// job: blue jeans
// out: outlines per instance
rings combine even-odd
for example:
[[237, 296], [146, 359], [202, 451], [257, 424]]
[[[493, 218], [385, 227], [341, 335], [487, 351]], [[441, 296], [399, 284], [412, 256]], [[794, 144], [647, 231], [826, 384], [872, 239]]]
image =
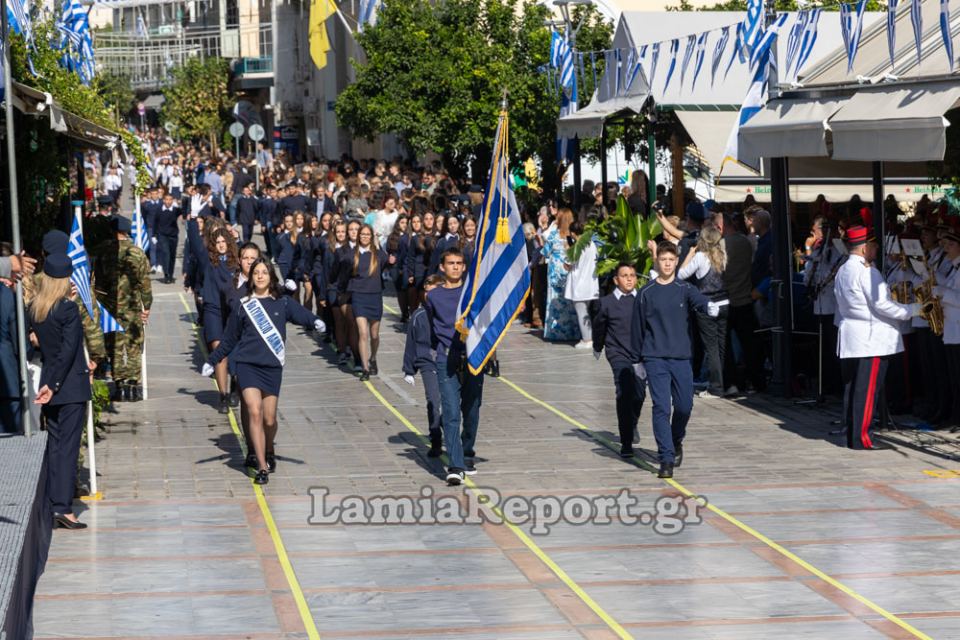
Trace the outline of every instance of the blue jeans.
[[652, 418], [654, 435], [658, 450], [658, 460], [662, 463], [674, 464], [676, 445], [682, 444], [686, 429], [692, 411], [693, 399], [693, 378], [690, 360], [666, 358], [645, 358], [644, 363], [647, 374], [647, 382], [652, 402]]
[[[464, 457], [471, 458], [475, 456], [475, 444], [479, 422], [480, 408], [482, 402], [483, 374], [475, 376], [467, 371], [462, 372], [463, 382], [457, 370], [459, 362], [458, 357], [448, 360], [438, 355], [437, 364], [437, 375], [440, 392], [442, 413], [443, 437], [451, 470], [465, 470]], [[463, 427], [461, 435], [461, 413], [463, 421]]]

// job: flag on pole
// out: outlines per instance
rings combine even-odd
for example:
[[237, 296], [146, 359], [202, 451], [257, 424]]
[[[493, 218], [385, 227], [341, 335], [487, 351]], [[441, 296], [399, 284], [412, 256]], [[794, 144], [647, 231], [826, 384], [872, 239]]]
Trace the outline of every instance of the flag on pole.
[[673, 39], [670, 44], [670, 55], [671, 57], [663, 90], [665, 94], [668, 88], [676, 66], [679, 47], [679, 39]]
[[696, 82], [701, 71], [705, 57], [706, 44], [709, 32], [702, 32], [697, 38], [694, 68], [694, 73], [691, 85], [691, 90], [695, 89]]
[[743, 41], [746, 47], [747, 52], [752, 53], [755, 46], [759, 41], [764, 30], [763, 21], [763, 0], [747, 0], [747, 12], [746, 17], [742, 24], [743, 28]]
[[68, 247], [68, 256], [71, 260], [73, 269], [70, 279], [74, 285], [90, 316], [95, 316], [90, 285], [90, 269], [82, 234], [79, 209], [74, 214]]
[[30, 17], [30, 0], [6, 0], [8, 27], [14, 33], [23, 36], [25, 40], [29, 42], [32, 38], [32, 23]]
[[922, 4], [921, 0], [911, 0], [911, 5], [910, 12], [914, 35], [916, 53], [918, 66], [921, 64], [921, 43], [923, 26], [922, 23]]
[[762, 53], [754, 72], [753, 79], [740, 109], [739, 116], [729, 136], [723, 160], [721, 164], [721, 170], [728, 160], [749, 166], [752, 159], [740, 158], [738, 153], [738, 136], [740, 127], [750, 120], [763, 106], [767, 99], [767, 85], [770, 63], [770, 47]]
[[940, 14], [939, 16], [941, 32], [944, 43], [945, 51], [948, 57], [951, 72], [953, 71], [955, 63], [953, 49], [953, 44], [950, 23], [950, 15], [949, 0], [940, 0]]
[[809, 19], [809, 10], [802, 10], [797, 15], [797, 17], [789, 33], [787, 47], [785, 76], [789, 76], [799, 50], [801, 37], [805, 29], [805, 24]]
[[360, 0], [358, 20], [358, 31], [362, 32], [366, 26], [372, 27], [376, 25], [378, 16], [378, 12], [382, 4], [382, 0]]
[[714, 85], [716, 74], [722, 61], [722, 57], [730, 37], [730, 27], [728, 26], [722, 29], [721, 35], [715, 46], [711, 66], [711, 86]]
[[57, 27], [62, 36], [61, 43], [65, 44], [63, 61], [67, 68], [77, 73], [84, 84], [90, 84], [95, 74], [95, 65], [93, 44], [90, 32], [87, 11], [78, 0], [65, 0]]
[[501, 114], [497, 130], [491, 171], [481, 215], [478, 224], [477, 242], [465, 280], [458, 308], [459, 313], [456, 328], [465, 342], [468, 369], [475, 375], [480, 374], [527, 298], [530, 287], [530, 274], [519, 208], [509, 183], [508, 151], [509, 121], [505, 110]]
[[116, 332], [121, 333], [125, 332], [124, 328], [119, 323], [106, 309], [98, 300], [98, 305], [100, 313], [100, 326], [101, 330], [104, 334]]
[[896, 11], [900, 0], [888, 0], [888, 6], [886, 19], [887, 23], [887, 40], [891, 69], [891, 74], [894, 70], [895, 62], [896, 32]]
[[801, 70], [812, 52], [818, 36], [818, 24], [820, 16], [822, 12], [821, 8], [810, 9], [810, 16], [805, 26], [804, 32], [801, 38], [797, 60], [794, 72], [794, 77], [798, 77]]
[[851, 73], [862, 33], [863, 16], [866, 5], [866, 0], [861, 0], [856, 6], [844, 3], [840, 4], [841, 27], [848, 63], [847, 73]]
[[773, 24], [765, 31], [760, 39], [752, 49], [750, 57], [750, 63], [751, 67], [755, 67], [761, 60], [761, 58], [765, 58], [769, 59], [765, 54], [770, 49], [773, 42], [777, 37], [781, 28], [782, 28], [790, 14], [782, 13], [777, 18]]
[[326, 26], [326, 20], [337, 12], [336, 6], [332, 0], [312, 0], [310, 7], [308, 35], [309, 33], [309, 46], [311, 58], [317, 69], [323, 69], [327, 63], [327, 53], [331, 48], [329, 37]]
[[697, 36], [693, 35], [688, 35], [687, 41], [681, 67], [681, 73], [680, 88], [682, 89], [685, 82], [685, 77], [687, 69], [693, 57], [694, 50], [696, 43]]
[[[564, 36], [555, 31], [551, 34], [551, 48], [550, 57], [551, 65], [558, 69], [561, 102], [560, 111], [560, 118], [576, 112], [578, 103], [577, 86], [573, 52]], [[556, 142], [558, 159], [562, 159], [572, 163], [574, 146], [570, 143], [571, 139], [558, 137]]]
[[134, 244], [142, 249], [146, 254], [150, 247], [150, 237], [141, 211], [141, 207], [139, 198], [135, 198], [135, 206], [132, 218], [132, 237]]

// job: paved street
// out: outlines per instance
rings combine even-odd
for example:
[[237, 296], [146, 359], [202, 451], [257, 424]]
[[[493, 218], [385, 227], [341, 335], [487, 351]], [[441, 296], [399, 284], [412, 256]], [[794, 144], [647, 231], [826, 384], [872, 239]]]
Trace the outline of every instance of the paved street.
[[[649, 404], [641, 415], [641, 457], [623, 462], [607, 444], [617, 439], [609, 365], [567, 345], [548, 345], [515, 324], [499, 351], [504, 379], [486, 379], [476, 474], [467, 488], [446, 488], [439, 462], [427, 457], [422, 387], [405, 385], [399, 367], [403, 344], [392, 314], [385, 316], [379, 375], [368, 385], [337, 369], [330, 349], [298, 328], [290, 327], [278, 441], [279, 469], [260, 491], [242, 470], [243, 455], [230, 421], [216, 412], [214, 384], [197, 373], [200, 354], [191, 315], [178, 286], [155, 284], [156, 301], [148, 334], [149, 401], [117, 406], [97, 451], [103, 500], [81, 507], [88, 531], [56, 531], [34, 610], [36, 638], [457, 638], [480, 639], [655, 638], [960, 638], [960, 480], [932, 476], [960, 465], [910, 449], [853, 452], [837, 446], [829, 411], [762, 399], [697, 401], [681, 467], [669, 484], [652, 475]], [[532, 533], [533, 524], [311, 525], [311, 486], [328, 490], [327, 505], [346, 504], [346, 496], [454, 496], [465, 502], [486, 496], [613, 496], [626, 487], [639, 498], [630, 513], [652, 513], [658, 498], [700, 493], [711, 504], [672, 535], [648, 523], [556, 523], [545, 536]]]

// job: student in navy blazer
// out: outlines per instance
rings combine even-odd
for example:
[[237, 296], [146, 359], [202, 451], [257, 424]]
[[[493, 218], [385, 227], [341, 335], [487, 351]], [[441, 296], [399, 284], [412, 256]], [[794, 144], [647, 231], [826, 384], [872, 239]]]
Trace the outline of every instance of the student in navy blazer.
[[460, 222], [458, 218], [453, 215], [448, 215], [444, 221], [444, 228], [442, 234], [437, 240], [434, 248], [431, 254], [429, 273], [431, 275], [439, 272], [439, 266], [440, 256], [448, 249], [455, 248], [460, 249]]
[[388, 265], [388, 254], [376, 246], [374, 229], [369, 225], [363, 225], [358, 232], [358, 240], [352, 258], [342, 263], [339, 278], [339, 287], [350, 294], [352, 314], [356, 322], [360, 361], [362, 372], [360, 378], [363, 382], [378, 373], [376, 359], [379, 343], [379, 331], [383, 310], [383, 271]]
[[[431, 326], [425, 307], [421, 306], [413, 313], [408, 322], [402, 369], [405, 381], [411, 385], [415, 383], [414, 375], [419, 373], [423, 384], [427, 408], [427, 415], [431, 445], [427, 457], [440, 457], [442, 453], [442, 428], [441, 401], [434, 347], [433, 348]], [[424, 295], [443, 283], [443, 276], [435, 273], [424, 280]]]
[[418, 214], [414, 214], [410, 219], [407, 237], [407, 249], [405, 255], [403, 270], [403, 276], [406, 283], [408, 304], [408, 309], [410, 313], [417, 309], [420, 303], [420, 292], [429, 264], [430, 254], [429, 250], [430, 241], [423, 229], [422, 217]]
[[86, 403], [91, 399], [91, 365], [85, 357], [82, 326], [78, 306], [70, 299], [72, 262], [66, 254], [55, 253], [47, 256], [44, 266], [44, 277], [30, 306], [28, 318], [31, 335], [41, 352], [42, 364], [39, 386], [35, 403], [42, 405], [42, 413], [48, 434], [47, 447], [47, 493], [55, 526], [73, 529], [86, 528], [85, 524], [79, 522], [72, 510], [81, 435], [85, 424]]
[[322, 278], [324, 282], [323, 289], [327, 306], [331, 311], [333, 322], [333, 328], [335, 342], [339, 356], [339, 366], [346, 364], [348, 357], [347, 351], [348, 339], [348, 333], [344, 314], [340, 304], [338, 285], [339, 271], [338, 252], [347, 242], [347, 224], [338, 220], [327, 237], [326, 246], [322, 253]]

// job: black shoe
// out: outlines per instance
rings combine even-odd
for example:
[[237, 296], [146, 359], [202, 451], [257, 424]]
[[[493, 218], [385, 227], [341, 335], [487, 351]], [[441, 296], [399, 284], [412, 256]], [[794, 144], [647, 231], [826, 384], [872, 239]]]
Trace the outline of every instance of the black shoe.
[[674, 465], [669, 463], [661, 463], [659, 471], [657, 477], [663, 479], [668, 479], [673, 477], [673, 473]]
[[265, 469], [258, 471], [254, 479], [254, 483], [259, 485], [263, 485], [269, 483], [269, 471]]
[[272, 453], [265, 456], [268, 467], [269, 472], [271, 473], [275, 472], [277, 465], [276, 456]]
[[487, 363], [488, 364], [485, 370], [485, 373], [490, 376], [496, 378], [500, 378], [500, 371], [499, 362], [496, 358]]
[[56, 528], [62, 528], [76, 530], [87, 528], [88, 525], [82, 522], [69, 520], [64, 514], [55, 513], [53, 514], [54, 526]]
[[245, 467], [257, 469], [259, 465], [255, 454], [249, 453], [245, 460]]
[[233, 407], [239, 407], [240, 401], [240, 396], [238, 391], [234, 390], [229, 395], [229, 404]]
[[368, 381], [370, 378], [370, 372], [368, 371], [362, 371], [359, 377], [359, 378], [361, 382]]
[[675, 458], [673, 466], [678, 469], [681, 466], [683, 458], [683, 449], [682, 444], [675, 444]]
[[372, 358], [369, 363], [369, 372], [371, 376], [378, 376], [378, 371], [377, 362]]
[[224, 394], [221, 394], [220, 397], [218, 410], [220, 414], [225, 414], [229, 413], [229, 409], [228, 396]]
[[127, 391], [126, 385], [121, 381], [117, 381], [115, 384], [115, 388], [114, 393], [112, 399], [115, 402], [124, 402], [128, 400]]
[[458, 469], [450, 469], [446, 476], [446, 481], [448, 485], [453, 486], [461, 485], [464, 480], [464, 472]]
[[473, 459], [465, 459], [465, 475], [472, 476], [477, 474], [477, 470], [474, 463]]
[[438, 439], [431, 440], [431, 445], [427, 455], [431, 458], [436, 458], [442, 456], [442, 441]]
[[138, 402], [143, 400], [143, 386], [134, 384], [129, 386], [129, 392], [131, 397], [129, 401]]
[[632, 447], [628, 446], [621, 446], [620, 457], [626, 459], [632, 458], [634, 455], [634, 451]]

